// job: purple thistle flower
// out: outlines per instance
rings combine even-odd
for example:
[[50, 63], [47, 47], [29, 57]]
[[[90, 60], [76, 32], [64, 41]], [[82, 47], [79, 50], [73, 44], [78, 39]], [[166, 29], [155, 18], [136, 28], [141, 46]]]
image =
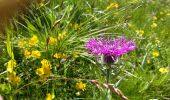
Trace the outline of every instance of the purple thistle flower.
[[118, 37], [118, 38], [113, 40], [108, 36], [106, 39], [102, 37], [101, 37], [97, 39], [98, 38], [93, 38], [89, 39], [89, 40], [86, 44], [86, 48], [92, 52], [88, 52], [91, 54], [104, 55], [104, 58], [105, 62], [109, 62], [107, 61], [108, 59], [110, 63], [111, 59], [112, 58], [114, 62], [114, 60], [122, 55], [126, 54], [131, 51], [135, 50], [137, 47], [136, 45], [132, 40], [128, 41], [127, 40], [125, 37]]

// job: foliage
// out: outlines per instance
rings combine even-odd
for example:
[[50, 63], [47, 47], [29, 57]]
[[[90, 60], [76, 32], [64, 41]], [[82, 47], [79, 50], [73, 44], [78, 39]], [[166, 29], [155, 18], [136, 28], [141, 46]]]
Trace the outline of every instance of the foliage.
[[[88, 54], [89, 51], [85, 49], [85, 44], [90, 37], [110, 36], [113, 39], [119, 36], [124, 36], [135, 41], [138, 47], [136, 51], [132, 52], [120, 57], [118, 63], [112, 65], [112, 73], [110, 83], [121, 90], [130, 100], [165, 99], [170, 99], [169, 91], [170, 91], [169, 77], [170, 49], [169, 45], [170, 25], [169, 27], [170, 15], [169, 7], [170, 2], [167, 0], [48, 0], [45, 1], [37, 4], [31, 5], [27, 12], [13, 19], [13, 24], [9, 26], [6, 30], [7, 35], [3, 45], [2, 43], [3, 50], [0, 50], [1, 55], [0, 60], [0, 83], [0, 94], [6, 99], [41, 99], [45, 99], [49, 100], [54, 99], [94, 99], [101, 100], [105, 99], [106, 91], [105, 87], [102, 89], [94, 84], [92, 80], [98, 81], [100, 85], [106, 82], [105, 73], [106, 75], [105, 67], [98, 62], [93, 55]], [[111, 93], [113, 99], [121, 99], [115, 93]]]

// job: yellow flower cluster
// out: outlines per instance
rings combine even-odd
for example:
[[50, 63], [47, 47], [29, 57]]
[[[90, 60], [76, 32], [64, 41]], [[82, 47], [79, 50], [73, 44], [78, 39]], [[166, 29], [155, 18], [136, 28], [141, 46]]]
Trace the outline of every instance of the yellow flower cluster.
[[10, 83], [11, 81], [11, 84], [15, 86], [19, 85], [20, 81], [21, 81], [20, 77], [16, 75], [16, 72], [12, 71], [14, 72], [8, 73], [7, 77], [9, 78], [7, 78]]
[[24, 55], [27, 59], [31, 57], [31, 52], [27, 50], [24, 50]]
[[29, 40], [29, 46], [32, 47], [36, 45], [39, 41], [37, 36], [35, 35], [33, 35]]
[[168, 68], [162, 67], [159, 69], [159, 73], [160, 72], [163, 74], [168, 72]]
[[16, 68], [16, 61], [13, 59], [12, 59], [8, 61], [7, 66], [7, 71], [11, 73], [11, 71], [12, 73], [15, 66]]
[[8, 81], [13, 85], [16, 86], [18, 85], [20, 81], [20, 77], [16, 75], [16, 71], [15, 73], [14, 69], [16, 66], [17, 65], [16, 60], [12, 59], [8, 61], [6, 66], [7, 68], [8, 75], [7, 76]]
[[86, 88], [86, 84], [81, 81], [80, 81], [76, 83], [76, 89], [78, 90], [82, 90], [83, 92]]
[[64, 30], [63, 32], [58, 34], [58, 41], [59, 41], [65, 38], [67, 34], [66, 30], [65, 32]]
[[136, 30], [137, 33], [139, 37], [143, 36], [144, 32], [143, 30]]
[[51, 74], [51, 66], [50, 62], [46, 59], [43, 59], [41, 62], [42, 66], [40, 68], [36, 69], [36, 74], [42, 78], [43, 79], [44, 79], [48, 78]]
[[26, 58], [27, 59], [31, 57], [36, 58], [40, 58], [41, 54], [40, 51], [36, 50], [31, 51], [25, 50], [24, 51], [24, 55]]
[[[36, 35], [34, 35], [28, 40], [28, 43], [27, 43], [27, 41], [25, 41], [24, 39], [22, 39], [18, 41], [18, 46], [19, 48], [23, 48], [27, 46], [32, 47], [38, 44], [37, 43], [39, 42], [38, 37]], [[27, 45], [28, 44], [28, 45]]]
[[6, 65], [8, 74], [7, 73], [7, 78], [10, 83], [15, 86], [17, 86], [18, 85], [20, 81], [20, 77], [16, 75], [16, 71], [15, 73], [14, 69], [17, 65], [16, 60], [12, 59], [8, 61]]
[[40, 51], [36, 50], [35, 50], [31, 52], [31, 57], [36, 58], [40, 58], [41, 54]]
[[66, 54], [62, 53], [55, 53], [54, 56], [54, 58], [59, 59], [66, 59], [67, 58]]
[[75, 59], [79, 57], [79, 52], [74, 52], [73, 55], [74, 60]]
[[107, 10], [114, 8], [118, 8], [119, 6], [117, 3], [114, 2], [110, 3], [109, 7], [108, 5], [106, 9]]
[[19, 42], [18, 40], [18, 44], [19, 48], [24, 48], [24, 47], [26, 43], [24, 40], [20, 40]]
[[52, 45], [57, 43], [57, 39], [53, 37], [49, 37], [49, 39], [48, 43]]

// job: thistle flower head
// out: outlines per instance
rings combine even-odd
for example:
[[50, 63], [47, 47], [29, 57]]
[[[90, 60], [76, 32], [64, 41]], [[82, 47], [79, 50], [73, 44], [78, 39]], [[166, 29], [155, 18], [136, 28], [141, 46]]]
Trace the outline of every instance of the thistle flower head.
[[91, 54], [104, 55], [106, 59], [107, 58], [111, 58], [109, 57], [116, 58], [122, 55], [126, 54], [131, 51], [135, 50], [137, 47], [135, 43], [131, 40], [129, 41], [124, 37], [117, 37], [119, 38], [112, 40], [109, 36], [105, 39], [104, 37], [98, 38], [93, 38], [89, 39], [89, 40], [86, 44], [86, 48], [92, 52], [88, 52]]

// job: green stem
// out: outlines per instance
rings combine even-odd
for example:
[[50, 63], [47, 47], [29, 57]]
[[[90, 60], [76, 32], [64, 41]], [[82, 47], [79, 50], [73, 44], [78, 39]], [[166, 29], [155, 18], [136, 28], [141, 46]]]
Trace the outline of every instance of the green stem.
[[107, 68], [107, 78], [106, 76], [107, 80], [107, 84], [108, 84], [110, 80], [110, 66], [108, 66], [109, 68]]
[[[109, 67], [107, 69], [107, 73], [106, 80], [107, 82], [106, 81], [107, 85], [108, 85], [110, 81], [110, 76], [111, 68], [110, 63], [107, 67]], [[106, 94], [107, 98], [106, 100], [110, 100], [110, 91], [108, 87], [107, 92], [107, 96]]]

